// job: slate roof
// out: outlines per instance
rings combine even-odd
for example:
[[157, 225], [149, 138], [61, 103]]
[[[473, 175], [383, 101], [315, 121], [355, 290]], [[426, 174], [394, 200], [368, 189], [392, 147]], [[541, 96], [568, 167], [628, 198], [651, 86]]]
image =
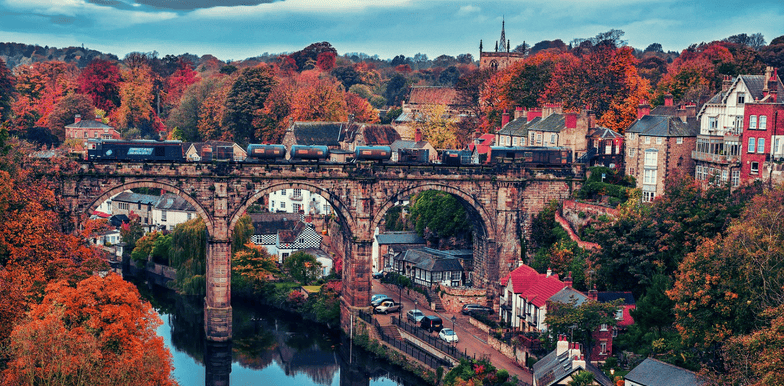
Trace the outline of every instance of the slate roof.
[[124, 214], [118, 214], [110, 217], [109, 222], [112, 226], [118, 227], [122, 225], [124, 223], [130, 223], [130, 220], [128, 216]]
[[254, 235], [275, 235], [281, 229], [293, 229], [299, 222], [301, 217], [300, 214], [286, 213], [252, 213], [250, 216], [254, 229]]
[[411, 88], [408, 100], [408, 104], [439, 105], [453, 105], [457, 104], [457, 93], [456, 89], [449, 87], [417, 86]]
[[548, 301], [554, 302], [558, 302], [562, 303], [567, 304], [576, 299], [575, 305], [579, 305], [587, 301], [589, 298], [579, 291], [576, 290], [571, 287], [565, 287], [550, 297]]
[[623, 305], [635, 305], [635, 300], [633, 294], [630, 292], [603, 292], [597, 292], [597, 301], [602, 302], [609, 302], [618, 299], [623, 299]]
[[428, 143], [427, 141], [419, 141], [419, 142], [408, 140], [396, 140], [389, 146], [393, 152], [402, 149], [421, 149], [425, 147]]
[[526, 265], [522, 265], [500, 280], [501, 286], [507, 286], [511, 279], [513, 292], [520, 295], [539, 308], [543, 307], [548, 299], [564, 288], [564, 283], [558, 279], [558, 275], [552, 275], [548, 277], [546, 274], [540, 274], [530, 267]]
[[414, 232], [386, 232], [388, 233], [383, 233], [376, 236], [377, 243], [381, 245], [404, 244], [425, 244], [425, 240], [416, 233]]
[[110, 129], [114, 129], [114, 127], [105, 124], [96, 120], [90, 119], [83, 119], [78, 122], [70, 124], [65, 126], [65, 128], [89, 128], [93, 129], [97, 128], [101, 129], [106, 128]]
[[344, 141], [347, 136], [353, 137], [353, 134], [360, 128], [356, 123], [338, 122], [295, 122], [292, 128], [297, 144], [302, 145], [320, 145], [338, 147], [340, 146], [340, 141]]
[[595, 138], [608, 139], [623, 138], [622, 135], [608, 128], [604, 127], [597, 127], [588, 134], [589, 137]]
[[561, 114], [554, 113], [543, 119], [536, 122], [528, 126], [528, 130], [531, 131], [554, 132], [558, 133], [565, 129], [565, 115]]
[[528, 122], [526, 117], [521, 117], [511, 121], [498, 131], [497, 134], [502, 135], [518, 136], [523, 137], [527, 136], [528, 132], [528, 128], [541, 120], [541, 117], [536, 117], [529, 122]]
[[292, 244], [296, 242], [298, 237], [305, 229], [308, 225], [303, 222], [298, 221], [295, 226], [291, 229], [279, 229], [278, 232], [279, 242], [285, 244]]
[[[763, 99], [763, 91], [766, 82], [765, 75], [743, 75], [734, 78], [732, 85], [727, 91], [721, 91], [714, 95], [706, 104], [726, 104], [726, 98], [737, 86], [738, 82], [743, 82], [750, 94], [748, 99], [745, 99], [750, 102]], [[784, 103], [784, 90], [784, 85], [779, 77], [778, 80], [778, 88], [777, 103]]]
[[645, 136], [664, 137], [696, 137], [699, 133], [699, 123], [695, 117], [688, 117], [687, 122], [683, 122], [680, 118], [676, 117], [668, 116], [646, 115], [634, 122], [626, 131], [626, 133], [638, 133]]
[[696, 374], [688, 370], [651, 358], [647, 358], [625, 376], [626, 379], [646, 386], [687, 386], [703, 385], [708, 384]]
[[[546, 356], [533, 365], [535, 384], [542, 386], [547, 386], [555, 384], [569, 376], [571, 374], [580, 371], [582, 367], [573, 368], [573, 358], [569, 358], [569, 350], [565, 351], [561, 355], [557, 355], [557, 350], [553, 350]], [[588, 371], [594, 374], [594, 380], [602, 386], [612, 386], [613, 382], [597, 367], [586, 361], [584, 370]]]
[[160, 196], [141, 194], [134, 193], [129, 191], [125, 191], [113, 197], [111, 201], [118, 201], [122, 202], [147, 204], [152, 205], [156, 204], [160, 198]]
[[396, 141], [401, 139], [399, 134], [391, 125], [365, 124], [363, 130], [364, 138], [367, 145], [371, 146], [390, 145]]
[[411, 263], [419, 268], [430, 271], [460, 271], [463, 269], [459, 258], [468, 254], [472, 255], [473, 251], [467, 250], [456, 250], [444, 251], [424, 247], [426, 248], [415, 248], [407, 249], [399, 259]]
[[155, 205], [156, 209], [172, 211], [188, 211], [195, 212], [196, 210], [190, 203], [183, 198], [175, 194], [167, 193], [160, 197], [159, 201]]

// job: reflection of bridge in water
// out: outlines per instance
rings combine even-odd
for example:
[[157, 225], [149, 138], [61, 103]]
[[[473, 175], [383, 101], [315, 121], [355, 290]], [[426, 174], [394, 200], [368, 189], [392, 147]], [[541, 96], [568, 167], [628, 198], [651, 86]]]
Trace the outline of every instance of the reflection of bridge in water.
[[283, 189], [303, 189], [319, 194], [327, 200], [334, 210], [341, 229], [340, 234], [332, 235], [333, 241], [342, 244], [345, 255], [341, 309], [341, 326], [347, 332], [350, 312], [369, 304], [373, 231], [382, 221], [387, 211], [399, 201], [426, 190], [442, 191], [454, 195], [465, 207], [474, 226], [474, 284], [494, 291], [492, 284], [516, 266], [521, 256], [521, 239], [530, 225], [531, 218], [541, 210], [548, 201], [565, 199], [580, 182], [582, 171], [571, 167], [546, 169], [524, 168], [513, 165], [471, 165], [459, 166], [433, 165], [317, 164], [302, 165], [288, 164], [100, 163], [82, 162], [76, 171], [65, 173], [58, 193], [76, 225], [85, 219], [101, 203], [124, 190], [141, 187], [158, 188], [180, 195], [195, 207], [206, 224], [208, 232], [205, 310], [205, 330], [209, 340], [231, 340], [232, 332], [231, 285], [230, 280], [231, 233], [235, 224], [249, 206], [272, 192]]

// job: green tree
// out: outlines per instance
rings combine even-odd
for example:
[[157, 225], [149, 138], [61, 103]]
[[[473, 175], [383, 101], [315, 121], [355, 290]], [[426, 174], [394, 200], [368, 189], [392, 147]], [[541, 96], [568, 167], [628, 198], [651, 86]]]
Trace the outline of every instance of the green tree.
[[135, 214], [131, 214], [129, 217], [129, 222], [122, 225], [120, 230], [121, 234], [122, 241], [126, 243], [126, 250], [130, 251], [134, 250], [137, 242], [144, 234], [143, 226], [142, 228], [141, 224], [141, 220], [139, 216]]
[[317, 279], [321, 271], [321, 264], [317, 261], [315, 257], [302, 251], [299, 251], [285, 258], [283, 265], [285, 272], [291, 277], [304, 285], [307, 285], [311, 282]]
[[226, 109], [223, 122], [224, 127], [231, 133], [235, 141], [242, 144], [257, 142], [256, 133], [264, 106], [268, 96], [277, 83], [271, 68], [265, 65], [243, 68], [231, 87], [226, 100]]
[[55, 105], [49, 119], [49, 128], [52, 134], [56, 135], [61, 141], [65, 139], [65, 126], [74, 122], [74, 117], [78, 114], [84, 119], [90, 120], [93, 119], [95, 108], [90, 97], [83, 94], [72, 93], [60, 99]]
[[246, 245], [251, 242], [251, 238], [255, 231], [250, 215], [244, 214], [237, 222], [234, 227], [232, 235], [232, 255], [246, 248]]
[[205, 278], [206, 268], [206, 250], [207, 238], [206, 225], [200, 216], [184, 223], [178, 224], [172, 233], [172, 246], [170, 250], [170, 265], [177, 270], [177, 277], [173, 284], [176, 289], [184, 294], [203, 295], [206, 290], [206, 282]]
[[580, 371], [573, 376], [571, 380], [566, 384], [569, 386], [588, 386], [592, 385], [594, 381], [594, 376], [592, 372], [586, 371]]
[[162, 236], [162, 233], [155, 231], [146, 234], [137, 241], [135, 247], [131, 253], [131, 258], [136, 262], [137, 266], [143, 266], [152, 256], [157, 240]]
[[410, 219], [419, 235], [433, 242], [443, 238], [456, 237], [467, 240], [471, 240], [471, 226], [464, 208], [455, 197], [447, 193], [433, 190], [429, 190], [418, 194], [412, 199], [410, 209]]
[[574, 336], [575, 340], [582, 343], [587, 349], [588, 353], [592, 352], [593, 344], [593, 332], [597, 330], [601, 325], [605, 324], [609, 328], [616, 325], [617, 321], [615, 318], [616, 312], [622, 305], [622, 300], [620, 299], [610, 302], [600, 302], [587, 300], [577, 305], [577, 299], [573, 299], [570, 303], [563, 303], [557, 302], [549, 304], [547, 313], [545, 319], [548, 329], [552, 335], [563, 334], [569, 336]]

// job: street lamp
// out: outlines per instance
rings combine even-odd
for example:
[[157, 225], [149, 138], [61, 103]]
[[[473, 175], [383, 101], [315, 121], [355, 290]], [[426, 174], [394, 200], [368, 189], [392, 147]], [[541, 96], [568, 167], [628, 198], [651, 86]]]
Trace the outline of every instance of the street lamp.
[[[456, 337], [455, 325], [456, 319], [456, 317], [454, 315], [451, 317], [452, 325], [452, 330]], [[455, 340], [453, 340], [452, 342], [454, 345], [455, 341]]]

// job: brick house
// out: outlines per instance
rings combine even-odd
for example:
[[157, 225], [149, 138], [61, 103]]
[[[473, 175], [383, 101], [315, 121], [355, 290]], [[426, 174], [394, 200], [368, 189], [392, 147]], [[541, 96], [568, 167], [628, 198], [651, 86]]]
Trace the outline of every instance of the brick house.
[[593, 384], [597, 384], [603, 386], [612, 386], [616, 384], [597, 367], [592, 364], [590, 360], [586, 361], [584, 353], [580, 344], [578, 343], [569, 342], [567, 337], [563, 335], [559, 335], [555, 350], [554, 350], [534, 364], [533, 369], [533, 386], [569, 385], [573, 379], [573, 375], [583, 371], [587, 371], [593, 374], [594, 378]]
[[495, 144], [498, 146], [528, 146], [528, 127], [541, 120], [542, 109], [523, 110], [520, 106], [515, 111], [513, 120], [510, 123], [506, 112], [502, 117], [502, 128], [496, 132]]
[[643, 102], [638, 108], [638, 119], [627, 128], [625, 135], [624, 145], [626, 149], [625, 168], [626, 175], [633, 176], [637, 182], [637, 187], [642, 189], [643, 195], [643, 201], [651, 201], [664, 193], [664, 182], [667, 177], [676, 170], [687, 173], [692, 173], [694, 169], [694, 162], [692, 156], [699, 128], [699, 123], [693, 115], [695, 108], [691, 106], [684, 106], [676, 109], [672, 104], [672, 98], [667, 98], [664, 106], [660, 106], [651, 111], [650, 106]]
[[588, 134], [587, 143], [589, 157], [588, 158], [588, 166], [602, 166], [617, 170], [624, 170], [625, 151], [624, 144], [624, 136], [608, 128], [602, 127], [596, 127]]
[[603, 303], [614, 301], [618, 299], [622, 299], [622, 306], [615, 312], [616, 326], [613, 327], [603, 324], [591, 335], [595, 343], [590, 356], [592, 361], [603, 362], [609, 357], [613, 355], [613, 340], [621, 333], [626, 331], [634, 322], [631, 316], [630, 311], [636, 308], [634, 297], [631, 292], [597, 292], [596, 290], [588, 291], [588, 298], [592, 301], [597, 301]]
[[538, 146], [551, 147], [562, 146], [572, 149], [575, 160], [581, 159], [588, 151], [587, 141], [588, 134], [595, 126], [595, 116], [590, 110], [583, 110], [576, 112], [568, 112], [564, 113], [561, 105], [556, 104], [545, 106], [542, 110], [541, 120], [533, 121], [527, 126], [528, 132], [528, 146]]
[[75, 117], [74, 123], [65, 126], [65, 139], [85, 139], [83, 140], [99, 138], [102, 139], [121, 139], [121, 135], [116, 129], [111, 126], [104, 124], [100, 116], [96, 116], [95, 120], [82, 120], [81, 115], [77, 114]]
[[[751, 130], [758, 130], [758, 123], [745, 118], [745, 105], [767, 98], [769, 102], [782, 103], [782, 96], [775, 95], [775, 100], [768, 96], [771, 85], [777, 90], [784, 88], [779, 77], [772, 74], [772, 70], [769, 66], [765, 75], [741, 75], [735, 78], [725, 76], [722, 85], [722, 90], [711, 98], [701, 109], [697, 116], [700, 123], [700, 129], [694, 153], [696, 164], [694, 178], [707, 184], [715, 178], [722, 183], [730, 182], [731, 186], [739, 186], [742, 165], [744, 156], [750, 154], [764, 153], [769, 140], [769, 134], [763, 134], [763, 143], [755, 142], [755, 152], [749, 152], [742, 139], [750, 140], [753, 136], [757, 142], [759, 138], [756, 134], [743, 137], [744, 125]], [[748, 166], [751, 175], [751, 162]], [[751, 129], [752, 123], [757, 129]]]
[[742, 144], [740, 174], [741, 181], [749, 181], [757, 179], [781, 181], [782, 169], [778, 162], [784, 157], [784, 102], [778, 94], [780, 81], [776, 72], [771, 73], [769, 68], [766, 74], [767, 82], [762, 91], [762, 98], [745, 104], [743, 125], [745, 129], [741, 135], [740, 143]]

